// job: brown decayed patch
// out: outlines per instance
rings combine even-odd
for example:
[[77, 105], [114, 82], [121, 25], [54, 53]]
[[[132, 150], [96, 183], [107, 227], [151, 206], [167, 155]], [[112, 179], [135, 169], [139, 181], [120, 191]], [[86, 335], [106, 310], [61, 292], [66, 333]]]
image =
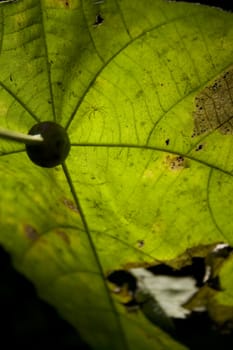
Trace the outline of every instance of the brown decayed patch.
[[61, 230], [57, 230], [56, 233], [66, 244], [70, 245], [70, 239], [66, 232], [65, 232]]
[[168, 167], [171, 171], [172, 170], [176, 171], [181, 170], [188, 167], [187, 160], [182, 156], [178, 155], [176, 156], [172, 155], [168, 155], [167, 157], [166, 155], [165, 163]]
[[38, 239], [39, 238], [39, 234], [37, 230], [32, 226], [28, 224], [25, 224], [24, 227], [24, 231], [27, 237], [28, 238], [32, 241], [34, 241]]
[[77, 213], [79, 213], [79, 211], [75, 204], [72, 200], [65, 198], [63, 198], [62, 201], [65, 206], [71, 210]]
[[233, 66], [219, 77], [208, 86], [203, 89], [195, 98], [195, 109], [193, 113], [194, 123], [194, 131], [193, 136], [198, 136], [204, 133], [207, 133], [214, 130], [219, 130], [223, 134], [233, 134]]
[[146, 268], [151, 266], [157, 263], [156, 262], [155, 260], [153, 263], [141, 262], [129, 262], [125, 264], [124, 263], [123, 269], [127, 270], [135, 268]]

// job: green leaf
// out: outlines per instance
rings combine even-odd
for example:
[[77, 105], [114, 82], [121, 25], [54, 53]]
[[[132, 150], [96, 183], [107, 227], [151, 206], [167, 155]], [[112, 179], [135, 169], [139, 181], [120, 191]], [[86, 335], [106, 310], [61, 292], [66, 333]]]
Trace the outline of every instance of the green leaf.
[[[113, 270], [153, 264], [161, 260], [177, 267], [185, 263], [192, 254], [201, 255], [217, 242], [233, 243], [231, 214], [233, 206], [230, 194], [233, 188], [232, 127], [222, 132], [222, 126], [230, 123], [232, 116], [232, 93], [233, 15], [207, 7], [155, 0], [142, 1], [138, 0], [110, 0], [101, 2], [78, 0], [21, 0], [0, 7], [0, 109], [1, 127], [27, 133], [38, 121], [56, 121], [68, 130], [72, 149], [64, 165], [51, 169], [40, 168], [30, 161], [22, 144], [0, 140], [1, 203], [0, 212], [0, 241], [12, 255], [16, 267], [34, 282], [40, 295], [58, 308], [61, 314], [75, 326], [93, 349], [183, 349], [184, 347], [151, 323], [139, 312], [130, 314], [114, 297], [107, 286], [106, 277]], [[203, 129], [202, 114], [195, 105], [204, 95], [206, 111]], [[218, 113], [226, 105], [226, 111], [219, 118]], [[97, 25], [99, 14], [104, 21]], [[217, 80], [217, 91], [211, 90]], [[230, 270], [226, 275], [232, 280]], [[228, 304], [232, 305], [232, 295]]]

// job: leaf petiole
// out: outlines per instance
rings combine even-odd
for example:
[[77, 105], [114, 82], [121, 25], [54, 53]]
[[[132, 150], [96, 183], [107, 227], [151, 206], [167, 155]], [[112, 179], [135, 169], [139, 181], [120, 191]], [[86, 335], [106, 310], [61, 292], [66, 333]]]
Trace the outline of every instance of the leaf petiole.
[[0, 128], [0, 138], [2, 138], [26, 144], [36, 144], [40, 143], [44, 141], [43, 137], [39, 134], [35, 135], [29, 135], [22, 133], [10, 130], [4, 128]]

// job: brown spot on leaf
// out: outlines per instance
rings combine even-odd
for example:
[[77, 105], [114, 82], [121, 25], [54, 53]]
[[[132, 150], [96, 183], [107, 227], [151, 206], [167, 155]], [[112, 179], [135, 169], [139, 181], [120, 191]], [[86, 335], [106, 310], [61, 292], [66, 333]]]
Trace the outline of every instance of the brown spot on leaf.
[[143, 247], [145, 243], [144, 244], [144, 240], [138, 240], [137, 243], [138, 248], [142, 248]]
[[125, 264], [124, 264], [123, 268], [127, 270], [129, 270], [135, 268], [146, 268], [151, 266], [151, 263], [143, 262], [129, 262]]
[[208, 86], [203, 89], [195, 98], [195, 109], [193, 113], [194, 123], [194, 132], [193, 136], [197, 136], [214, 130], [219, 130], [223, 134], [233, 134], [233, 66], [227, 71], [225, 72]]
[[165, 162], [169, 169], [172, 170], [176, 171], [181, 170], [188, 167], [187, 162], [184, 157], [179, 155], [177, 156], [172, 155], [168, 155], [165, 160]]
[[34, 241], [38, 239], [39, 238], [39, 234], [37, 230], [32, 226], [28, 224], [25, 224], [24, 227], [24, 231], [26, 234], [27, 238], [28, 238], [32, 241]]
[[79, 213], [79, 211], [77, 207], [73, 201], [69, 199], [65, 198], [63, 198], [62, 201], [65, 206], [71, 210], [77, 213]]
[[71, 0], [58, 0], [56, 5], [61, 8], [67, 8], [67, 9], [71, 7], [73, 1]]
[[69, 237], [66, 232], [65, 232], [61, 230], [57, 230], [56, 233], [66, 244], [70, 245], [70, 241]]

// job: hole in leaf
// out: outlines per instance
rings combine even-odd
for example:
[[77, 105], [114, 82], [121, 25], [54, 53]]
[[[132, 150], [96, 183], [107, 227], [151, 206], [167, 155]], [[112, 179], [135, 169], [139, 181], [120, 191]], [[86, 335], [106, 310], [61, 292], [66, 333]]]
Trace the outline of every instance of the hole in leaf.
[[93, 25], [96, 26], [97, 26], [101, 25], [104, 21], [104, 18], [100, 15], [102, 14], [97, 14], [96, 17], [95, 21]]
[[136, 290], [137, 286], [137, 281], [135, 277], [130, 273], [126, 271], [122, 270], [116, 270], [109, 274], [107, 278], [109, 282], [110, 282], [118, 286], [118, 287], [122, 287], [125, 285], [127, 285], [128, 289], [133, 292]]

